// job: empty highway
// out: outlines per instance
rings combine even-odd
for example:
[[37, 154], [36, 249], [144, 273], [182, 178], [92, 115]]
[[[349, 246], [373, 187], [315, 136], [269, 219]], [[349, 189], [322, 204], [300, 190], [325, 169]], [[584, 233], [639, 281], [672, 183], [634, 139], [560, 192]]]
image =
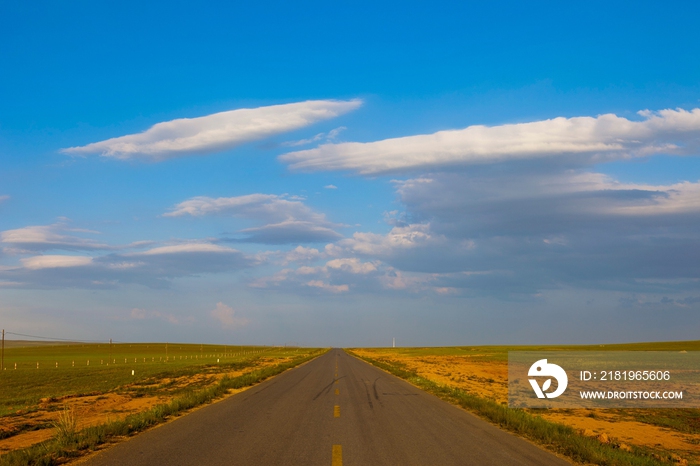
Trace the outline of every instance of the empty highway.
[[92, 466], [208, 465], [212, 466], [307, 465], [337, 466], [424, 465], [503, 465], [562, 466], [569, 463], [541, 449], [366, 363], [346, 354], [341, 350], [335, 349], [309, 362], [225, 400], [207, 406], [108, 449], [91, 458], [87, 463]]

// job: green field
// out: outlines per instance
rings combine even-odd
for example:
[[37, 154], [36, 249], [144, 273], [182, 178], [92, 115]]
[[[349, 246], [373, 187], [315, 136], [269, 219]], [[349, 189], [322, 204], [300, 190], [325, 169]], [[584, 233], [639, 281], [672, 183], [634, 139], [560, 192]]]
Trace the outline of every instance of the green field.
[[150, 384], [156, 380], [219, 370], [243, 368], [259, 357], [281, 358], [309, 351], [294, 348], [182, 344], [167, 344], [159, 343], [117, 344], [66, 344], [14, 347], [6, 342], [4, 362], [5, 369], [0, 375], [0, 416], [22, 410], [31, 409], [43, 398], [54, 398], [92, 393], [105, 393], [126, 385]]
[[[51, 439], [29, 448], [11, 451], [0, 457], [0, 465], [51, 464], [79, 456], [101, 445], [138, 432], [240, 388], [252, 385], [321, 354], [323, 349], [183, 344], [149, 343], [129, 344], [88, 343], [38, 344], [6, 342], [4, 364], [5, 369], [0, 374], [0, 439], [8, 441], [39, 429], [46, 429]], [[375, 355], [364, 359], [442, 398], [575, 460], [596, 464], [649, 466], [672, 462], [670, 450], [633, 447], [631, 452], [622, 451], [618, 444], [601, 445], [597, 440], [581, 436], [576, 430], [541, 419], [536, 410], [514, 410], [488, 399], [429, 380], [399, 361], [386, 358], [392, 355], [421, 359], [431, 356], [468, 356], [473, 360], [502, 365], [507, 362], [508, 351], [571, 350], [582, 351], [700, 351], [700, 341], [684, 342], [640, 343], [604, 345], [422, 347], [418, 348], [366, 348], [361, 350]], [[67, 404], [86, 395], [101, 396], [115, 394], [129, 398], [156, 397], [163, 401], [144, 412], [132, 414], [121, 420], [112, 420], [62, 437], [54, 420]], [[699, 410], [666, 410], [610, 410], [619, 420], [631, 420], [668, 429], [690, 436], [700, 434]], [[598, 415], [591, 411], [591, 419]]]
[[485, 361], [508, 361], [508, 351], [700, 351], [700, 340], [694, 341], [635, 343], [593, 345], [544, 345], [478, 346], [432, 347], [362, 348], [362, 350], [371, 352], [392, 353], [399, 355], [412, 356], [478, 356]]
[[[0, 449], [0, 465], [60, 464], [70, 459], [79, 457], [103, 444], [116, 441], [139, 432], [203, 404], [211, 402], [232, 392], [255, 384], [316, 357], [327, 350], [313, 348], [179, 344], [151, 343], [128, 344], [88, 343], [39, 344], [14, 342], [5, 346], [4, 369], [0, 374]], [[121, 400], [151, 400], [151, 404], [130, 413], [118, 408], [100, 412], [104, 420], [81, 427], [82, 412], [73, 408], [83, 400], [107, 400], [111, 397]], [[23, 436], [41, 434], [41, 440], [23, 444]]]

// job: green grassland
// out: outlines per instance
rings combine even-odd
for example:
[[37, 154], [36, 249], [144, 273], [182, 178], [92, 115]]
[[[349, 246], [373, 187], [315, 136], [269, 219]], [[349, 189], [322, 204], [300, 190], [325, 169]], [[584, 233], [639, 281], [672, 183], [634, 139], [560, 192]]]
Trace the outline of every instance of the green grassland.
[[474, 346], [438, 347], [374, 348], [362, 348], [362, 351], [388, 353], [394, 353], [398, 355], [411, 356], [477, 356], [486, 361], [499, 361], [508, 362], [508, 351], [700, 351], [700, 340], [694, 341], [635, 343], [593, 345], [550, 345]]
[[[12, 451], [0, 456], [0, 465], [47, 465], [60, 464], [83, 455], [103, 445], [137, 433], [196, 407], [224, 396], [231, 391], [253, 385], [323, 354], [328, 349], [178, 344], [147, 343], [139, 344], [75, 344], [14, 346], [5, 347], [5, 368], [0, 375], [0, 420], [22, 419], [36, 411], [59, 411], [58, 421], [36, 427], [25, 423], [18, 429], [10, 430], [2, 429], [5, 438], [39, 428], [51, 428], [54, 434], [51, 439], [27, 448]], [[64, 398], [109, 393], [125, 394], [132, 398], [148, 395], [164, 396], [164, 401], [145, 411], [129, 415], [125, 418], [77, 430], [75, 414], [60, 407]], [[181, 377], [197, 376], [185, 384], [175, 382]]]
[[4, 361], [5, 370], [0, 373], [0, 416], [22, 410], [32, 409], [43, 398], [58, 398], [67, 396], [109, 392], [127, 385], [151, 385], [162, 379], [227, 370], [240, 370], [251, 365], [258, 357], [283, 358], [308, 352], [308, 349], [250, 346], [200, 345], [190, 344], [168, 344], [158, 343], [128, 344], [103, 344], [65, 344], [49, 346], [6, 347]]

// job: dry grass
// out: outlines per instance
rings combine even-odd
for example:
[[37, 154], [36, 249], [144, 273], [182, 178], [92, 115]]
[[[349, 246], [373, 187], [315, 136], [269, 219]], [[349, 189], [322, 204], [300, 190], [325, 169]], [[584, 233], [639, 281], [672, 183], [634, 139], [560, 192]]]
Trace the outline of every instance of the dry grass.
[[74, 409], [66, 405], [65, 405], [63, 409], [59, 414], [57, 419], [53, 423], [55, 431], [55, 440], [59, 445], [66, 446], [74, 442], [77, 434], [77, 422]]
[[117, 441], [163, 422], [169, 418], [183, 414], [196, 407], [253, 385], [322, 354], [326, 350], [305, 350], [296, 357], [254, 369], [234, 377], [224, 376], [213, 385], [195, 390], [186, 390], [165, 403], [159, 404], [145, 411], [129, 415], [122, 419], [110, 421], [78, 430], [75, 413], [65, 407], [54, 423], [55, 436], [51, 439], [24, 449], [12, 451], [0, 457], [0, 466], [54, 465], [63, 463], [82, 456], [103, 444]]
[[[110, 345], [70, 345], [15, 348], [6, 352], [6, 366], [12, 367], [0, 374], [0, 456], [50, 441], [68, 448], [75, 443], [73, 434], [106, 423], [112, 424], [170, 402], [216, 386], [224, 379], [235, 379], [246, 374], [277, 366], [315, 352], [311, 349], [297, 348], [245, 347], [168, 344], [168, 362], [165, 355], [148, 356], [147, 351], [164, 350], [164, 344], [116, 344], [111, 347], [113, 364], [108, 365]], [[40, 362], [40, 369], [27, 361], [52, 358], [58, 359], [59, 365]], [[88, 358], [92, 361], [90, 365], [77, 363]], [[18, 368], [14, 370], [14, 361], [19, 361]]]
[[[607, 438], [610, 445], [639, 452], [651, 459], [674, 464], [700, 464], [700, 409], [623, 409], [611, 410], [569, 409], [565, 410], [526, 410], [525, 413], [550, 423], [570, 428], [576, 433], [592, 438]], [[463, 395], [483, 400], [483, 406], [500, 405], [504, 407], [507, 402], [507, 351], [533, 349], [520, 347], [457, 347], [453, 348], [377, 348], [352, 350], [358, 356], [380, 362], [424, 380], [425, 390], [440, 392], [444, 389], [451, 398], [454, 394], [457, 404], [468, 406], [462, 399]], [[700, 350], [700, 342], [672, 342], [665, 343], [618, 345], [605, 345], [606, 350]], [[541, 347], [537, 350], [585, 350], [589, 347]], [[602, 346], [594, 345], [589, 350], [600, 350]]]

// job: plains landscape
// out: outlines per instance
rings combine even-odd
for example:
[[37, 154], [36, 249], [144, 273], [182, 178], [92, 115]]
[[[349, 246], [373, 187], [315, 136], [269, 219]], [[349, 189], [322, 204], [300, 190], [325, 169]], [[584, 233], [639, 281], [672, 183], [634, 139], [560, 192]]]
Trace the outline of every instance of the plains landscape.
[[0, 466], [75, 464], [83, 466], [569, 466], [700, 466], [700, 40], [700, 2], [590, 0], [566, 2], [416, 0], [251, 2], [37, 0], [32, 2], [0, 1], [0, 332]]
[[5, 370], [2, 374], [0, 408], [0, 464], [43, 464], [42, 461], [62, 462], [90, 451], [107, 442], [135, 433], [164, 421], [168, 417], [180, 415], [202, 404], [239, 391], [307, 360], [323, 350], [303, 348], [278, 348], [247, 346], [172, 344], [158, 343], [134, 344], [114, 343], [64, 343], [58, 344], [15, 341], [5, 346]]
[[[166, 343], [87, 343], [65, 342], [60, 344], [13, 341], [6, 348], [6, 369], [3, 373], [0, 442], [0, 465], [60, 464], [81, 461], [110, 446], [211, 403], [218, 402], [326, 353], [329, 349], [184, 344]], [[396, 348], [351, 348], [344, 352], [363, 360], [501, 428], [555, 453], [572, 464], [641, 465], [700, 464], [699, 427], [700, 409], [508, 409], [508, 351], [600, 351], [601, 345], [584, 346], [495, 346]], [[605, 345], [602, 349], [614, 351], [699, 351], [700, 341]], [[376, 401], [381, 403], [375, 379], [373, 388]], [[340, 381], [337, 367], [332, 381]], [[350, 411], [359, 407], [345, 405], [342, 409]]]

